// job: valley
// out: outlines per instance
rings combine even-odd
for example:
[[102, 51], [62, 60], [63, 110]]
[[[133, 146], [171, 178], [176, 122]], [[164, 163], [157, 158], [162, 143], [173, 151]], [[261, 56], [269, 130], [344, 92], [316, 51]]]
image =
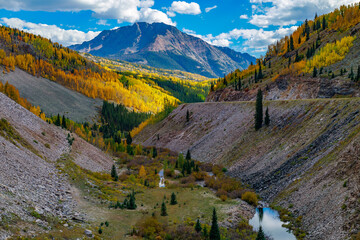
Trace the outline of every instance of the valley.
[[[81, 9], [82, 3], [71, 0], [79, 9], [67, 6], [47, 14], [67, 14], [78, 17], [61, 18], [61, 26], [26, 22], [15, 18], [1, 18], [0, 35], [0, 188], [0, 240], [34, 239], [69, 239], [264, 240], [343, 240], [360, 240], [360, 3], [345, 5], [315, 1], [308, 9], [318, 9], [313, 18], [289, 21], [265, 21], [271, 9], [302, 5], [296, 2], [279, 6], [274, 2], [249, 1], [252, 12], [237, 17], [230, 24], [227, 18], [216, 18], [223, 23], [221, 28], [208, 19], [223, 8], [215, 6], [203, 9], [195, 2], [174, 1], [170, 6], [154, 9], [154, 1], [139, 1], [133, 6], [117, 2], [134, 20], [124, 20], [118, 16], [107, 19], [107, 7], [118, 10], [113, 1], [103, 2], [100, 10]], [[189, 29], [171, 19], [182, 21], [194, 20]], [[70, 19], [77, 23], [78, 30], [62, 23]], [[209, 34], [196, 28], [199, 23], [206, 23]], [[29, 14], [20, 3], [16, 14]], [[89, 21], [79, 24], [78, 14]], [[45, 11], [34, 8], [34, 14], [42, 15]], [[238, 50], [254, 53], [258, 58]], [[326, 11], [318, 5], [327, 5]]]

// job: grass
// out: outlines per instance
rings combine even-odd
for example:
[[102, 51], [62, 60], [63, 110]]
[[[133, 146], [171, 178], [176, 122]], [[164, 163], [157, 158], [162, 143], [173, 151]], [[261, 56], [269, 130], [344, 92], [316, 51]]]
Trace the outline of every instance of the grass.
[[[175, 227], [180, 224], [194, 224], [197, 218], [210, 225], [213, 206], [217, 209], [219, 221], [223, 221], [228, 217], [224, 210], [239, 204], [234, 200], [223, 201], [217, 198], [212, 190], [198, 186], [190, 187], [186, 188], [182, 187], [169, 188], [149, 188], [139, 184], [137, 179], [134, 183], [128, 180], [121, 182], [113, 182], [109, 174], [95, 173], [81, 168], [73, 162], [69, 156], [64, 156], [57, 163], [58, 168], [64, 173], [68, 174], [70, 181], [79, 191], [77, 199], [80, 201], [79, 207], [91, 217], [96, 220], [90, 222], [89, 228], [98, 237], [106, 239], [123, 239], [127, 238], [133, 227], [140, 221], [145, 218], [155, 215], [161, 223], [168, 225], [169, 228]], [[133, 188], [136, 193], [136, 203], [138, 207], [134, 210], [109, 208], [109, 201], [122, 201]], [[165, 200], [168, 216], [164, 217], [160, 216], [161, 204]], [[177, 201], [177, 205], [170, 205], [170, 197], [173, 192], [176, 194]], [[102, 234], [99, 235], [98, 230], [101, 222], [109, 221], [109, 227], [101, 226]], [[59, 229], [55, 229], [46, 236], [57, 236]], [[67, 235], [72, 238], [77, 236], [75, 232], [74, 235]], [[85, 195], [89, 200], [84, 200]], [[149, 169], [148, 176], [151, 175]], [[173, 179], [167, 179], [173, 182]]]

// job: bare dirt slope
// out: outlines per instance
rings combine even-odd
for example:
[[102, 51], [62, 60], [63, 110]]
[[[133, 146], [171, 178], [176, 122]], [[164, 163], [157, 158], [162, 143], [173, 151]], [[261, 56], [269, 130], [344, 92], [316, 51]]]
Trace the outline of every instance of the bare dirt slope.
[[93, 146], [75, 136], [73, 146], [68, 145], [67, 132], [56, 126], [48, 124], [1, 93], [0, 94], [0, 218], [0, 239], [4, 239], [12, 233], [16, 232], [21, 235], [23, 229], [28, 228], [37, 233], [45, 230], [49, 226], [47, 221], [51, 215], [66, 220], [82, 217], [77, 211], [76, 203], [72, 200], [69, 181], [59, 171], [56, 167], [57, 160], [66, 156], [71, 156], [75, 163], [84, 168], [94, 171], [109, 171], [113, 163], [111, 158]]
[[[349, 156], [356, 154], [356, 148], [351, 146], [360, 140], [360, 117], [359, 113], [360, 105], [360, 99], [325, 99], [323, 100], [301, 100], [264, 102], [270, 108], [271, 123], [269, 127], [265, 127], [258, 131], [254, 131], [254, 111], [255, 107], [253, 102], [236, 102], [189, 104], [178, 107], [170, 116], [160, 123], [146, 127], [135, 139], [136, 142], [161, 147], [165, 147], [178, 152], [185, 152], [190, 149], [192, 156], [201, 161], [223, 163], [228, 169], [230, 175], [236, 176], [251, 184], [261, 195], [265, 200], [278, 203], [285, 207], [293, 204], [293, 211], [297, 216], [304, 215], [304, 228], [309, 232], [308, 239], [343, 239], [356, 232], [360, 224], [359, 219], [351, 221], [349, 220], [359, 215], [360, 208], [358, 200], [360, 197], [356, 185], [360, 183], [356, 171], [351, 172], [346, 170], [350, 165], [359, 169], [359, 160], [348, 160]], [[186, 113], [188, 109], [190, 113], [190, 121], [186, 123]], [[345, 180], [349, 182], [343, 187]]]
[[59, 84], [44, 78], [33, 76], [17, 68], [14, 72], [10, 72], [5, 74], [0, 73], [0, 80], [4, 83], [8, 82], [16, 87], [19, 91], [21, 96], [26, 98], [33, 106], [39, 106], [45, 112], [47, 116], [50, 115], [64, 114], [72, 120], [81, 122], [88, 121], [92, 121], [94, 117], [98, 114], [98, 111], [102, 104], [102, 100], [89, 98], [75, 91], [69, 89]]

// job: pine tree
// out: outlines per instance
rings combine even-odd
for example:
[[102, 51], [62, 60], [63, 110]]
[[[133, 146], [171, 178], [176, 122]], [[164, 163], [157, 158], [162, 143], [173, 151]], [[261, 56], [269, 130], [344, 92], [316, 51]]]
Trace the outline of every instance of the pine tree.
[[208, 232], [206, 224], [203, 229], [203, 235], [205, 238], [206, 240], [208, 236]]
[[325, 15], [322, 20], [322, 29], [325, 30], [326, 26], [327, 25]]
[[56, 118], [55, 123], [56, 126], [60, 126], [61, 124], [60, 115], [58, 114]]
[[290, 37], [290, 51], [293, 51], [294, 49], [294, 43], [292, 35]]
[[131, 209], [136, 209], [137, 207], [136, 203], [135, 202], [135, 194], [134, 189], [130, 195], [130, 197], [128, 203], [128, 207], [126, 208]]
[[261, 80], [263, 77], [262, 69], [260, 61], [259, 62], [259, 67], [258, 80]]
[[199, 219], [198, 218], [195, 226], [195, 231], [199, 233], [202, 229]]
[[263, 231], [261, 226], [260, 226], [258, 234], [256, 238], [256, 240], [266, 240], [265, 235]]
[[129, 145], [131, 145], [132, 141], [132, 137], [130, 133], [131, 132], [129, 132], [126, 139], [126, 143]]
[[111, 176], [114, 181], [118, 181], [118, 176], [115, 165], [114, 164], [112, 165]]
[[242, 85], [241, 78], [239, 78], [238, 85], [238, 90], [240, 91], [242, 89]]
[[257, 70], [255, 69], [254, 77], [255, 79], [255, 83], [257, 83], [258, 78], [257, 74]]
[[354, 75], [353, 68], [352, 66], [348, 77], [352, 80], [354, 79]]
[[62, 128], [67, 129], [66, 119], [64, 115], [62, 117]]
[[157, 151], [156, 147], [153, 147], [152, 150], [152, 157], [155, 158], [157, 157]]
[[258, 130], [262, 127], [263, 119], [263, 105], [262, 100], [263, 102], [263, 97], [261, 89], [259, 89], [257, 94], [256, 105], [255, 122], [255, 129]]
[[313, 77], [317, 77], [317, 71], [316, 67], [314, 67], [313, 72]]
[[187, 110], [186, 115], [186, 122], [189, 122], [190, 118], [190, 115], [189, 110]]
[[170, 203], [172, 205], [176, 205], [177, 203], [176, 196], [174, 192], [171, 194], [171, 198]]
[[189, 149], [186, 154], [186, 160], [191, 160], [191, 154]]
[[266, 126], [269, 126], [270, 122], [270, 118], [268, 109], [267, 107], [265, 114], [265, 121], [264, 121]]
[[212, 223], [210, 231], [210, 240], [220, 240], [220, 233], [217, 221], [217, 216], [215, 207], [213, 210]]
[[163, 202], [161, 208], [161, 216], [167, 216], [168, 214], [167, 215], [167, 211], [166, 207], [165, 202]]
[[359, 81], [360, 79], [360, 65], [358, 65], [357, 73], [356, 80], [357, 81]]

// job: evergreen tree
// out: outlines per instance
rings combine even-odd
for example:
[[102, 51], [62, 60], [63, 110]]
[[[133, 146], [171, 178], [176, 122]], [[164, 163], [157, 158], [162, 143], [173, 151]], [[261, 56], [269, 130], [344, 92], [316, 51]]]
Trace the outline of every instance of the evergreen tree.
[[261, 80], [263, 77], [262, 69], [260, 61], [259, 62], [259, 67], [258, 80]]
[[206, 240], [208, 236], [208, 231], [206, 225], [205, 225], [203, 229], [203, 235], [205, 238]]
[[174, 192], [171, 194], [171, 198], [170, 203], [172, 205], [176, 205], [177, 203], [176, 196]]
[[301, 36], [299, 36], [298, 40], [298, 44], [301, 44]]
[[228, 84], [225, 76], [223, 82], [226, 87]]
[[135, 194], [134, 189], [130, 195], [130, 197], [128, 203], [128, 207], [126, 208], [131, 209], [132, 209], [132, 210], [137, 208], [137, 206], [135, 202]]
[[358, 65], [357, 73], [356, 80], [357, 81], [359, 81], [360, 79], [360, 65]]
[[268, 109], [267, 107], [265, 114], [265, 121], [264, 121], [266, 126], [269, 126], [270, 122], [270, 118]]
[[166, 206], [164, 201], [161, 206], [161, 216], [167, 216], [168, 215], [167, 212]]
[[61, 124], [60, 115], [58, 114], [56, 118], [55, 123], [56, 126], [60, 126]]
[[313, 72], [313, 77], [317, 77], [317, 71], [316, 67], [314, 67]]
[[268, 68], [271, 68], [271, 62], [269, 60]]
[[155, 158], [157, 157], [157, 151], [156, 147], [153, 147], [152, 150], [152, 157]]
[[214, 90], [214, 85], [215, 84], [211, 83], [210, 92], [213, 92]]
[[257, 70], [255, 69], [254, 77], [255, 79], [255, 83], [257, 83], [258, 78], [257, 74]]
[[290, 37], [290, 51], [293, 51], [294, 49], [294, 43], [292, 35]]
[[186, 115], [186, 122], [189, 122], [190, 118], [190, 115], [189, 110], [187, 110]]
[[352, 80], [354, 79], [354, 75], [353, 68], [352, 66], [348, 77]]
[[257, 94], [256, 105], [255, 122], [255, 129], [258, 130], [262, 127], [263, 119], [263, 105], [262, 100], [263, 102], [263, 97], [261, 89], [259, 89]]
[[325, 15], [322, 20], [322, 29], [325, 30], [326, 26], [327, 25]]
[[62, 117], [62, 128], [67, 129], [66, 119], [64, 115]]
[[199, 233], [202, 229], [199, 219], [198, 218], [195, 226], [195, 231]]
[[115, 165], [114, 164], [112, 165], [111, 176], [114, 181], [118, 181], [118, 176]]
[[212, 223], [210, 231], [210, 236], [209, 234], [210, 240], [220, 240], [220, 233], [217, 221], [217, 217], [216, 210], [214, 207], [213, 212], [212, 219]]
[[238, 90], [240, 91], [242, 89], [242, 85], [241, 78], [239, 78], [238, 85]]
[[191, 160], [191, 154], [189, 149], [186, 154], [186, 160]]
[[261, 226], [260, 226], [258, 234], [256, 238], [256, 240], [266, 240], [265, 235], [263, 231]]
[[126, 143], [129, 145], [131, 145], [132, 141], [132, 138], [130, 132], [127, 134]]

